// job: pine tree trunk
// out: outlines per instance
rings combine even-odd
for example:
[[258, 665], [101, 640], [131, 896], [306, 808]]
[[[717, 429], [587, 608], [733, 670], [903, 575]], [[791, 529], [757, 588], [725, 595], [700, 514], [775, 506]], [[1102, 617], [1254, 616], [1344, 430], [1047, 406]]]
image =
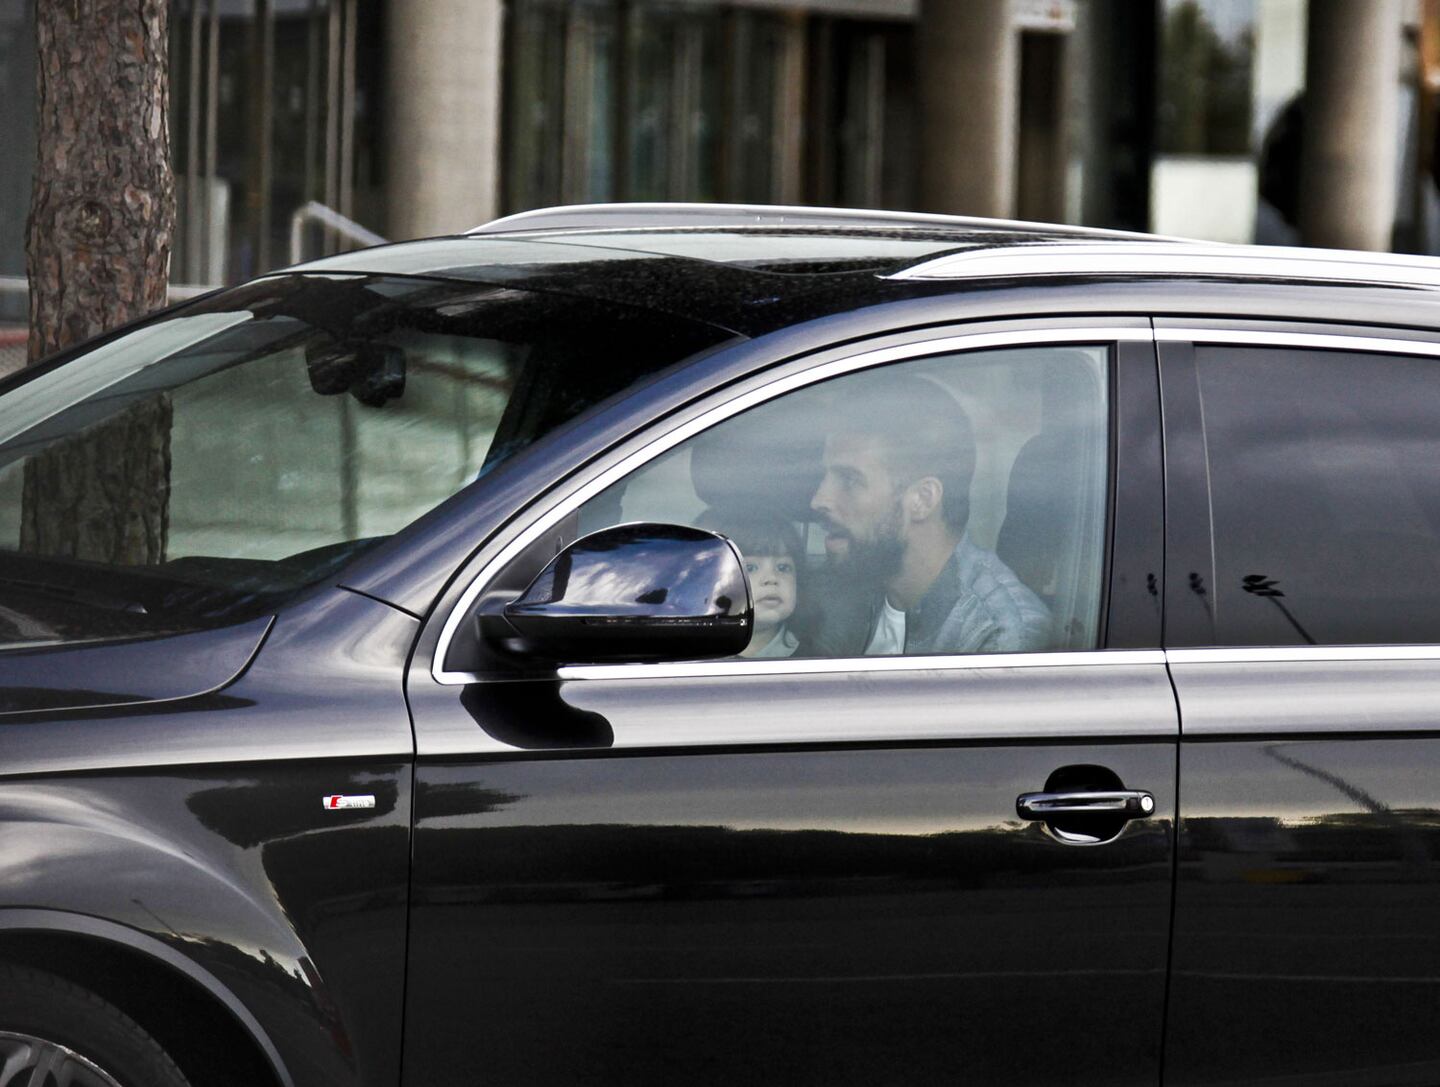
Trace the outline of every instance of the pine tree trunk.
[[[30, 291], [30, 363], [160, 307], [165, 303], [175, 210], [168, 127], [168, 0], [37, 0], [37, 157], [26, 248]], [[168, 499], [170, 403], [161, 395], [127, 409], [122, 416], [39, 454], [26, 468], [22, 549], [107, 562], [155, 563], [164, 557]]]

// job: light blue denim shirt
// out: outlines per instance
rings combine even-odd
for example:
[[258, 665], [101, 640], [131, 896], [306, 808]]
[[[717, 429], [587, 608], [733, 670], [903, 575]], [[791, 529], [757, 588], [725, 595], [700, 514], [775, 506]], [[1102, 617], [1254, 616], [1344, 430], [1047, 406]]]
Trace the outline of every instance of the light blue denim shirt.
[[966, 532], [962, 536], [949, 560], [920, 602], [906, 613], [906, 654], [945, 654], [1025, 652], [1049, 649], [1053, 646], [1051, 614], [1041, 600], [992, 552], [973, 543]]

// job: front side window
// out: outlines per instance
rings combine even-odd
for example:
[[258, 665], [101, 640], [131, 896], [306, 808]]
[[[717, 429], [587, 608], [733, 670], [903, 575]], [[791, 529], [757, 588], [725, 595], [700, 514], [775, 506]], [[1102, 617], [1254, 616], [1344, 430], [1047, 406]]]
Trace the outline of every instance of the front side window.
[[135, 636], [209, 627], [263, 612], [294, 593], [330, 576], [358, 555], [592, 404], [724, 337], [714, 329], [610, 304], [512, 289], [388, 277], [311, 275], [264, 280], [163, 317], [15, 385], [0, 398], [0, 646]]
[[1272, 646], [1420, 643], [1440, 643], [1440, 359], [1292, 349], [1197, 346], [1196, 362], [1204, 419], [1215, 554], [1213, 609], [1217, 645]]
[[671, 450], [592, 499], [578, 511], [579, 534], [638, 520], [711, 529], [732, 539], [743, 556], [755, 606], [754, 634], [744, 655], [763, 657], [835, 657], [1016, 652], [1096, 648], [1099, 636], [1107, 471], [1107, 352], [1101, 348], [1065, 346], [981, 351], [915, 360], [836, 378], [784, 396], [719, 424]]

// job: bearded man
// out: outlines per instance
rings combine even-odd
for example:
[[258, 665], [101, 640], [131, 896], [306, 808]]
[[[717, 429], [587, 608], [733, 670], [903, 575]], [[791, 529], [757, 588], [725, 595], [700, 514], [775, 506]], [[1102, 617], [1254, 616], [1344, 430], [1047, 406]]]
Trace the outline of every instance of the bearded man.
[[1051, 647], [1051, 616], [1041, 601], [996, 554], [977, 545], [968, 537], [969, 491], [977, 457], [973, 428], [966, 413], [941, 386], [914, 375], [881, 377], [846, 390], [852, 394], [836, 414], [824, 444], [823, 477], [810, 503], [825, 529], [829, 571], [842, 598], [831, 595], [821, 642], [824, 655], [953, 654], [1036, 651]]

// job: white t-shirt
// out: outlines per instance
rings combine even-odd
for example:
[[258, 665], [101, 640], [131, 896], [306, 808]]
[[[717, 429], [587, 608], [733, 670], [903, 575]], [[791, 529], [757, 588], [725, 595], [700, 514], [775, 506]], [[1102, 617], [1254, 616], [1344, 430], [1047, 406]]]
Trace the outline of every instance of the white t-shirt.
[[906, 622], [905, 613], [890, 606], [888, 599], [883, 602], [875, 630], [865, 651], [865, 655], [898, 655], [904, 652]]

